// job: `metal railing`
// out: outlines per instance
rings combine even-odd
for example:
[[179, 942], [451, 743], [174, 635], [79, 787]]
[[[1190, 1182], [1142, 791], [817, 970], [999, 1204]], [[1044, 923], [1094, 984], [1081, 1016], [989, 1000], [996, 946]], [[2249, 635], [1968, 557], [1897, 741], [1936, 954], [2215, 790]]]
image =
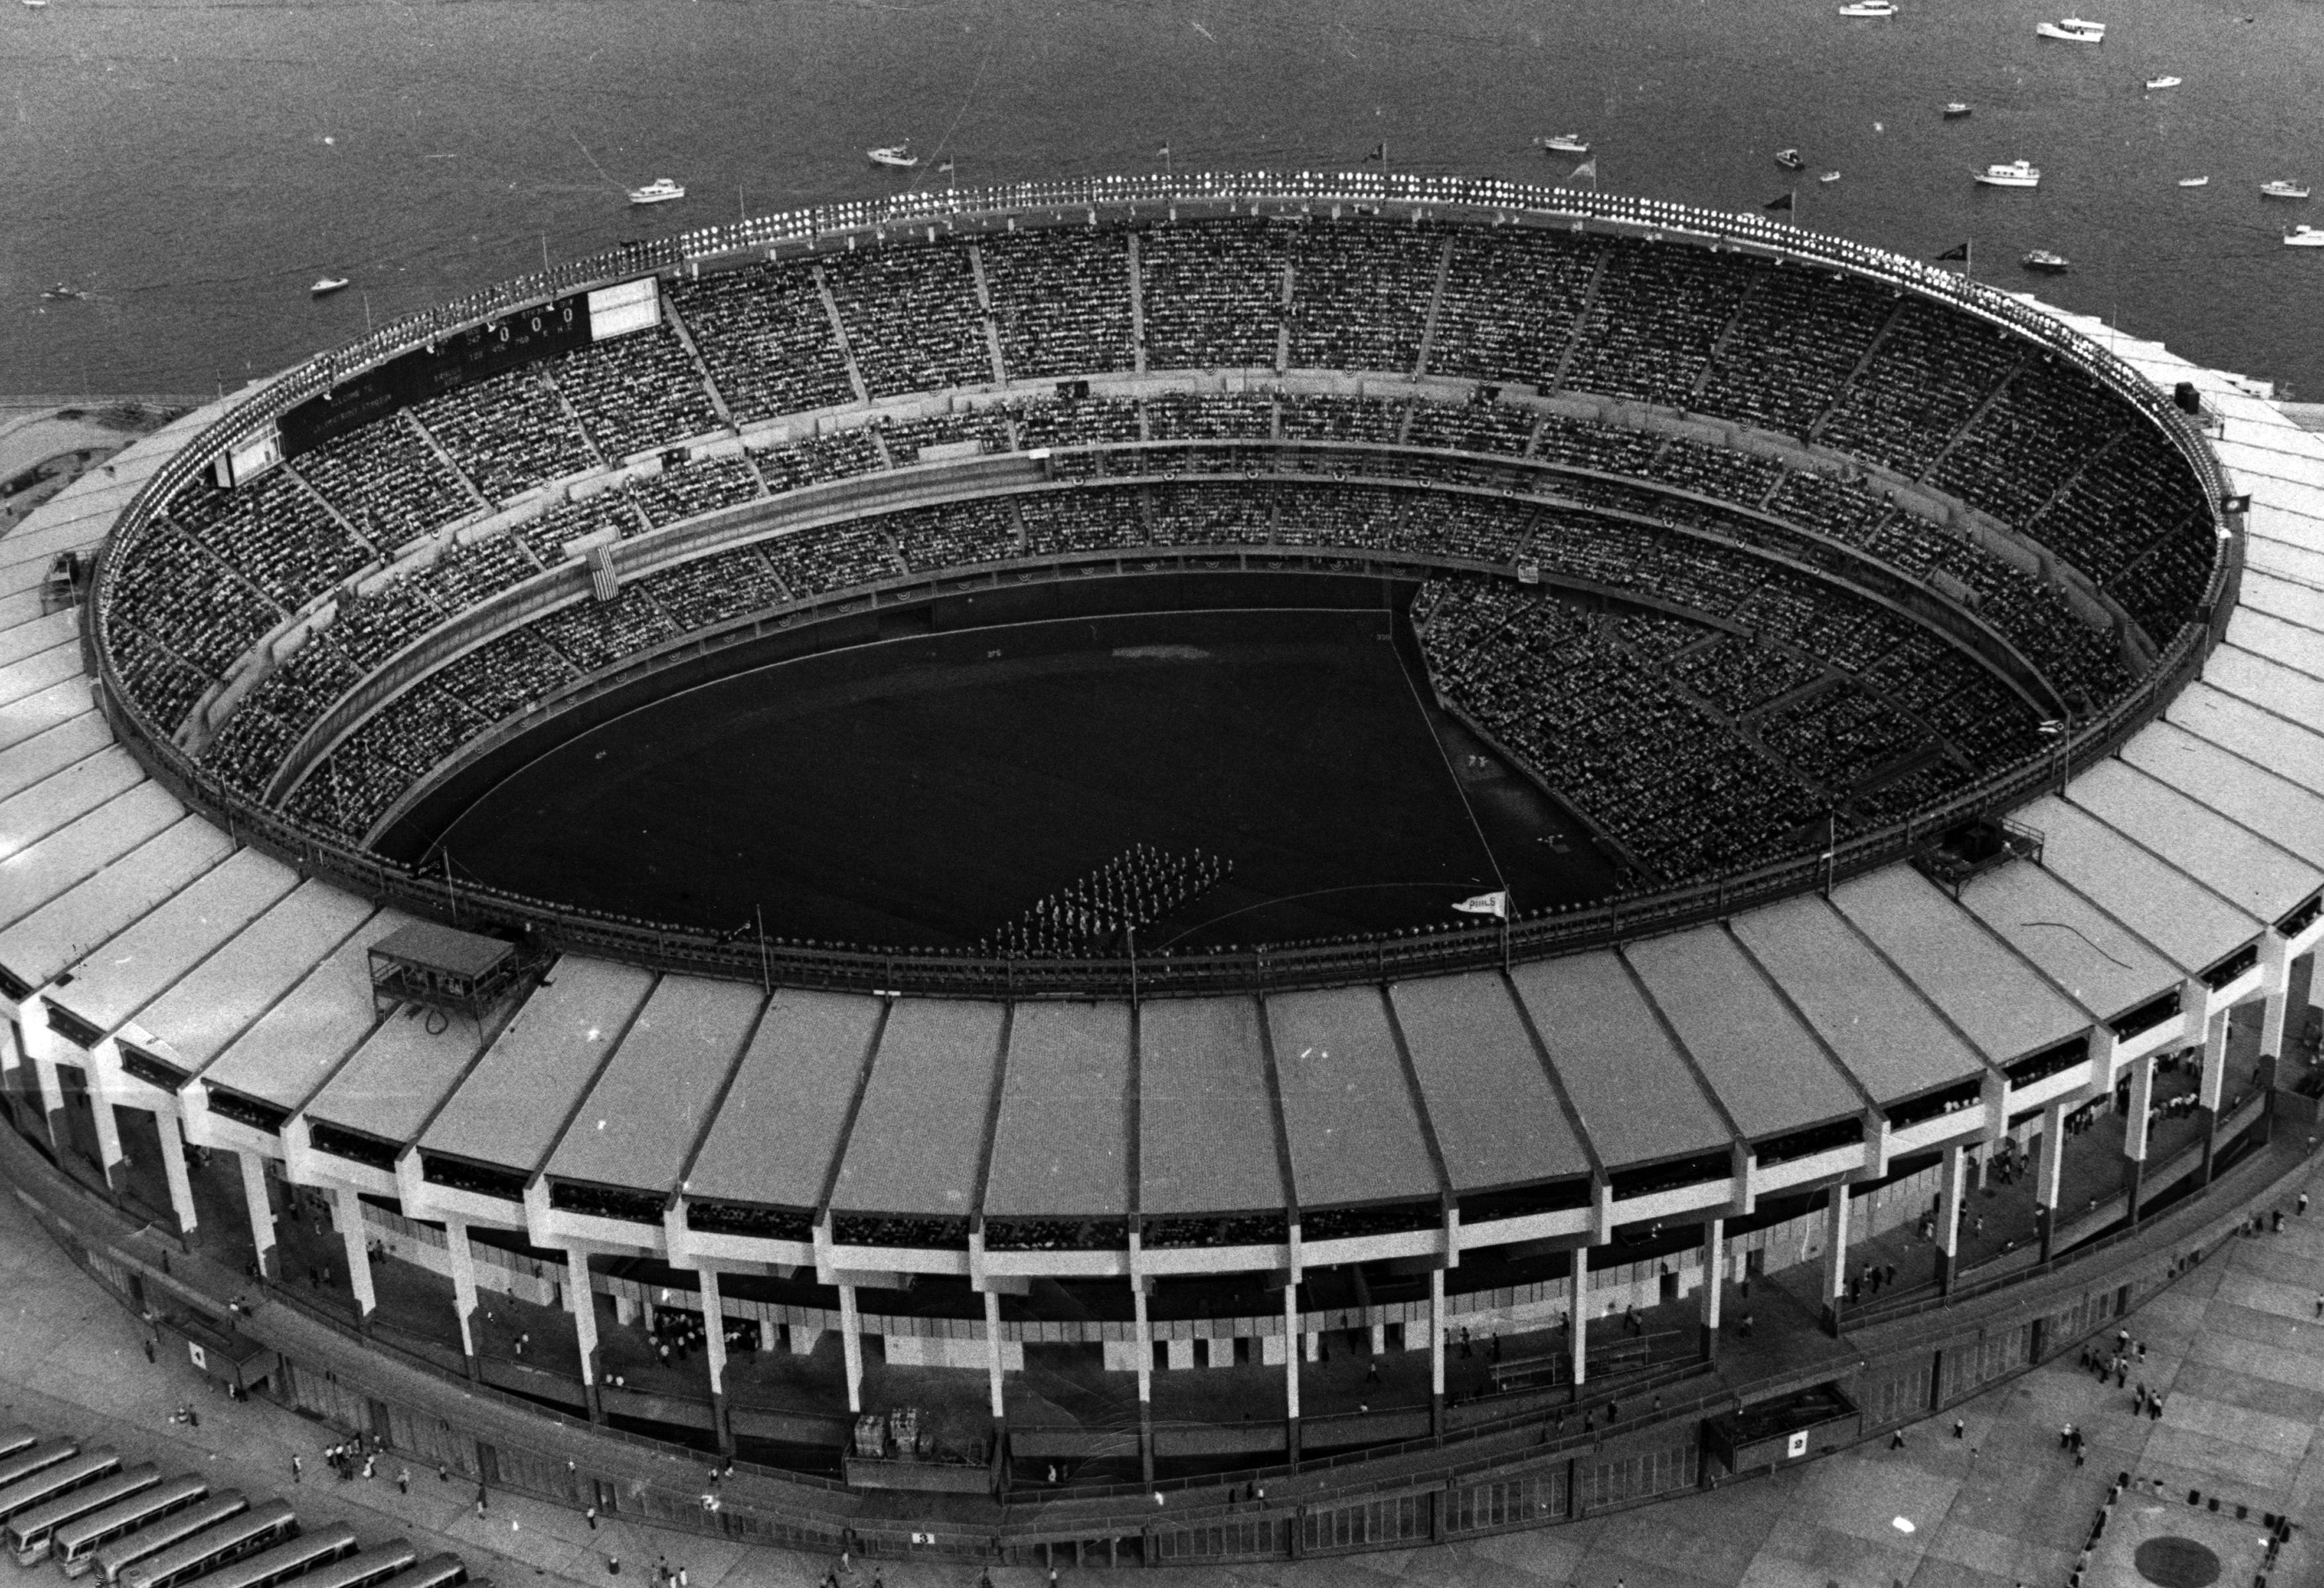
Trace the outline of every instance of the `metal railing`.
[[[844, 990], [1008, 998], [1179, 995], [1333, 985], [1480, 968], [1675, 931], [1902, 859], [1953, 823], [2014, 805], [2113, 750], [2163, 708], [2224, 633], [2241, 568], [2241, 544], [2218, 518], [2227, 480], [2197, 429], [2168, 400], [2102, 345], [1995, 289], [1881, 250], [1746, 216], [1649, 199], [1482, 180], [1381, 174], [1301, 172], [1099, 178], [892, 197], [764, 217], [615, 250], [512, 280], [404, 318], [283, 374], [214, 420], [147, 478], [105, 540], [92, 583], [88, 626], [108, 720], [164, 786], [244, 838], [301, 867], [434, 919], [536, 935], [552, 946], [703, 975]], [[754, 252], [821, 247], [853, 235], [1034, 215], [1242, 212], [1349, 207], [1384, 216], [1576, 228], [1609, 227], [1761, 250], [1849, 271], [1951, 304], [2071, 359], [2165, 431], [2204, 485], [2224, 546], [2205, 593], [2202, 618], [2172, 635], [2144, 678], [2076, 732], [2070, 745], [2010, 768], [1976, 789], [1814, 855], [1781, 861], [1726, 877], [1623, 895], [1499, 926], [1449, 927], [1399, 935], [1135, 958], [1007, 959], [926, 950], [831, 948], [788, 943], [724, 943], [700, 928], [623, 918], [421, 874], [281, 812], [258, 808], [210, 776], [143, 715], [121, 683], [105, 632], [115, 572], [135, 531], [235, 440], [369, 365], [559, 293]]]

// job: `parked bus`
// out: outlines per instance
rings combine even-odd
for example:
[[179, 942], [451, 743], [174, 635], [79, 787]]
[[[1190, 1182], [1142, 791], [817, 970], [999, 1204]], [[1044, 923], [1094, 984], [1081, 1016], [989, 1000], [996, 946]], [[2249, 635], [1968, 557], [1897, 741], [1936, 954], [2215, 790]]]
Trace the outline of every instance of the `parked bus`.
[[98, 1547], [91, 1556], [91, 1564], [103, 1588], [114, 1588], [127, 1569], [240, 1516], [248, 1510], [248, 1500], [241, 1491], [230, 1490]]
[[119, 1469], [118, 1453], [107, 1448], [75, 1454], [0, 1489], [0, 1520], [9, 1519], [61, 1496], [107, 1477]]
[[36, 1430], [23, 1426], [0, 1426], [0, 1461], [5, 1461], [39, 1443], [40, 1436]]
[[289, 1505], [277, 1500], [259, 1505], [120, 1570], [117, 1578], [107, 1577], [107, 1588], [116, 1582], [120, 1588], [172, 1588], [217, 1568], [258, 1554], [298, 1535], [296, 1516]]
[[14, 1455], [0, 1459], [0, 1491], [36, 1473], [78, 1454], [79, 1447], [72, 1441], [60, 1440], [39, 1443], [21, 1450]]
[[344, 1525], [335, 1525], [293, 1539], [221, 1569], [201, 1580], [201, 1588], [271, 1588], [341, 1562], [357, 1551], [355, 1534]]
[[429, 1557], [391, 1581], [387, 1588], [458, 1588], [470, 1582], [462, 1557], [446, 1552]]
[[7, 1545], [19, 1566], [31, 1566], [50, 1555], [55, 1529], [152, 1487], [160, 1482], [159, 1468], [148, 1463], [79, 1486], [48, 1501], [16, 1513], [6, 1522]]
[[399, 1540], [351, 1556], [310, 1572], [300, 1579], [300, 1588], [372, 1588], [396, 1577], [420, 1559], [417, 1550], [407, 1541]]
[[51, 1553], [68, 1578], [82, 1576], [93, 1567], [97, 1551], [109, 1543], [193, 1508], [208, 1496], [208, 1482], [189, 1475], [163, 1482], [57, 1528], [51, 1538]]

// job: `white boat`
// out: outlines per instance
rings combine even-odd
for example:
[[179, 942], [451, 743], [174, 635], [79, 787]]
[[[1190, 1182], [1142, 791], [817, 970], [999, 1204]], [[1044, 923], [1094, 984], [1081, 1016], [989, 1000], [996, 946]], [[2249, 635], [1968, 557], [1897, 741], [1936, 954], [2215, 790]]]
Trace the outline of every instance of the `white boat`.
[[687, 189], [673, 180], [665, 177], [658, 179], [646, 186], [628, 191], [628, 201], [634, 206], [652, 205], [684, 198]]
[[2021, 263], [2026, 270], [2045, 273], [2061, 273], [2070, 269], [2070, 261], [2064, 256], [2047, 250], [2034, 248], [2022, 256]]
[[1966, 117], [1972, 114], [1972, 106], [1963, 102], [1950, 102], [1943, 106], [1942, 115], [1948, 119], [1955, 119]]
[[1591, 146], [1580, 134], [1570, 132], [1553, 135], [1536, 137], [1536, 144], [1547, 152], [1573, 154], [1588, 154]]
[[1852, 0], [1838, 7], [1838, 14], [1849, 17], [1880, 18], [1897, 15], [1897, 8], [1891, 0]]
[[2145, 80], [2144, 87], [2148, 90], [2163, 89], [2181, 86], [2183, 79], [2176, 76], [2163, 76]]
[[2284, 245], [2298, 247], [2324, 247], [2324, 229], [2302, 224], [2295, 226], [2292, 232], [2285, 234], [2282, 239]]
[[1797, 149], [1788, 148], [1775, 152], [1774, 158], [1778, 166], [1787, 171], [1796, 171], [1803, 169], [1806, 163]]
[[1990, 164], [1974, 179], [1978, 184], [2000, 187], [2030, 189], [2038, 186], [2041, 172], [2023, 159], [2009, 162]]
[[2280, 180], [2270, 181], [2263, 185], [2260, 190], [2264, 198], [2281, 199], [2308, 199], [2310, 195], [2310, 189], [2307, 186]]
[[61, 282], [42, 292], [43, 299], [52, 300], [79, 300], [85, 299], [87, 295], [83, 291], [72, 288]]
[[1841, 176], [1841, 172], [1838, 171], [1829, 171], [1820, 174], [1818, 181], [1827, 184], [1838, 181]]
[[310, 295], [318, 298], [325, 296], [344, 289], [350, 284], [348, 279], [324, 276], [318, 279], [310, 287]]
[[2064, 41], [2094, 43], [2103, 42], [2106, 24], [2070, 17], [2054, 23], [2047, 22], [2037, 23], [2036, 32], [2039, 36]]
[[27, 8], [33, 9], [42, 9], [47, 8], [50, 0], [22, 0], [22, 4]]
[[2200, 188], [2208, 185], [2209, 179], [2207, 175], [2179, 179], [2176, 185], [2184, 189]]
[[918, 157], [908, 153], [908, 145], [899, 145], [876, 147], [867, 150], [867, 156], [873, 163], [895, 169], [909, 169], [917, 167], [919, 162]]

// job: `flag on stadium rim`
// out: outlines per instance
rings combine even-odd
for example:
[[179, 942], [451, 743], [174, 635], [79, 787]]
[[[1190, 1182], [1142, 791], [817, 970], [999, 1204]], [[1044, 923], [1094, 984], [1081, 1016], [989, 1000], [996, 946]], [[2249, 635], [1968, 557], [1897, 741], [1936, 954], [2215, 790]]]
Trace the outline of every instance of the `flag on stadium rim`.
[[1594, 182], [1598, 180], [1598, 168], [1596, 159], [1594, 155], [1576, 167], [1566, 180], [1570, 182], [1586, 177]]
[[1788, 192], [1766, 202], [1763, 208], [1769, 211], [1792, 211], [1794, 208], [1795, 193]]
[[1510, 896], [1507, 891], [1496, 891], [1458, 901], [1452, 907], [1457, 912], [1489, 915], [1507, 920], [1510, 912], [1509, 901]]
[[1969, 244], [1966, 242], [1934, 256], [1937, 261], [1941, 262], [1957, 260], [1966, 262], [1969, 256]]

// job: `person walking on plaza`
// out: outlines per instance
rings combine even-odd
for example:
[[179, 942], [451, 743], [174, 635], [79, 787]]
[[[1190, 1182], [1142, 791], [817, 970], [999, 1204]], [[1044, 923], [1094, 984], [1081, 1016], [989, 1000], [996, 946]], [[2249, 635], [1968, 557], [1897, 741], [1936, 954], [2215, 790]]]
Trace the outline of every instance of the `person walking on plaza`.
[[585, 1519], [591, 1531], [597, 1530], [598, 1510], [595, 1504], [591, 1504], [585, 1511]]
[[295, 1451], [290, 1459], [293, 1473], [294, 1484], [302, 1482], [303, 1463], [300, 1456]]
[[400, 1494], [408, 1496], [410, 1480], [410, 1474], [407, 1466], [400, 1466], [396, 1481]]

